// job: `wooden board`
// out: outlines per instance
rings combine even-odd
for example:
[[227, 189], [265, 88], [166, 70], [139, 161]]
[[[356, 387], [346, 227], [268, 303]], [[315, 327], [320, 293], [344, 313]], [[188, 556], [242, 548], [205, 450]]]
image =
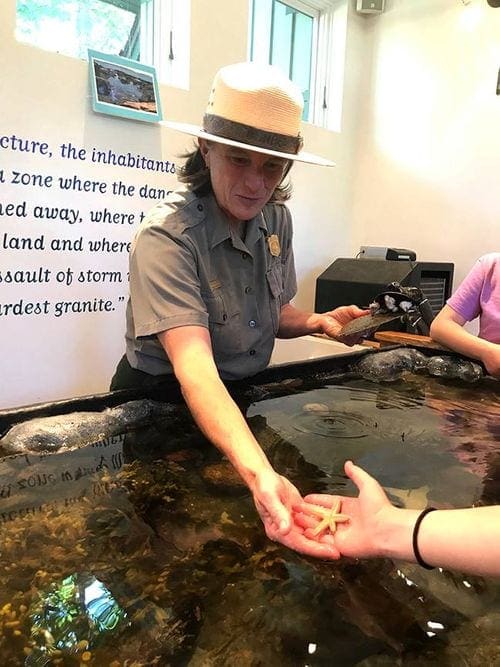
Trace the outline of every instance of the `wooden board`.
[[376, 341], [380, 342], [381, 346], [398, 344], [403, 345], [410, 345], [416, 347], [435, 349], [449, 352], [450, 349], [441, 345], [428, 336], [414, 334], [402, 332], [388, 331], [378, 331], [373, 335]]

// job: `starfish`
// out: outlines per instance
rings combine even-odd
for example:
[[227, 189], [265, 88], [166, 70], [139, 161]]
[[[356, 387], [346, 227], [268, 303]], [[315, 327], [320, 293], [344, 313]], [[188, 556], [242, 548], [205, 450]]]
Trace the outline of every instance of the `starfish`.
[[319, 518], [322, 518], [320, 522], [313, 531], [312, 535], [316, 536], [323, 532], [324, 530], [329, 529], [330, 533], [335, 534], [337, 527], [336, 523], [343, 523], [350, 520], [349, 516], [339, 513], [341, 508], [341, 499], [330, 509], [316, 505], [311, 506], [310, 511]]

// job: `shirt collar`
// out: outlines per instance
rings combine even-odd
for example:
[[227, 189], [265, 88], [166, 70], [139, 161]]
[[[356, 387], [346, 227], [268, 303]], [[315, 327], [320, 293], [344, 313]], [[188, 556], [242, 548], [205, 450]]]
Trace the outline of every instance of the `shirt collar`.
[[[212, 195], [206, 198], [204, 203], [206, 216], [211, 222], [212, 232], [211, 245], [211, 249], [223, 242], [231, 237], [228, 220], [216, 202], [215, 197]], [[248, 249], [256, 243], [262, 235], [267, 236], [268, 231], [264, 213], [262, 212], [252, 219], [244, 223], [247, 229], [245, 239], [245, 244]]]
[[266, 207], [264, 207], [263, 211], [250, 221], [246, 224], [248, 225], [247, 230], [245, 241], [246, 244], [249, 248], [257, 243], [257, 241], [264, 235], [266, 238], [268, 235], [268, 230], [265, 215]]

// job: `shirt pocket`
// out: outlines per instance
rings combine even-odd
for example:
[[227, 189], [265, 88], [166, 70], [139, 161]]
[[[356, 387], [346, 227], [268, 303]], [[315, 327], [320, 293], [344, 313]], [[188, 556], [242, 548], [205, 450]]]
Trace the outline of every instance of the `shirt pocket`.
[[280, 315], [284, 288], [283, 279], [283, 268], [280, 260], [272, 263], [270, 268], [267, 270], [266, 275], [269, 291], [269, 303], [274, 334], [278, 334]]
[[219, 289], [216, 293], [209, 294], [203, 294], [202, 297], [206, 305], [209, 319], [209, 328], [214, 356], [215, 360], [236, 354], [241, 353], [241, 332], [240, 313], [236, 306], [232, 304], [228, 294]]

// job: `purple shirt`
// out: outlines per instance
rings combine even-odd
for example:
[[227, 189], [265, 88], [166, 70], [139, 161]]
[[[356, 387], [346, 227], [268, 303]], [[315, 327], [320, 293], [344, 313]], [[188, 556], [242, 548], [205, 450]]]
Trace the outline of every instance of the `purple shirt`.
[[450, 307], [468, 322], [479, 316], [480, 322], [479, 337], [494, 343], [500, 343], [500, 253], [490, 253], [479, 258], [470, 272], [455, 292], [447, 302]]

